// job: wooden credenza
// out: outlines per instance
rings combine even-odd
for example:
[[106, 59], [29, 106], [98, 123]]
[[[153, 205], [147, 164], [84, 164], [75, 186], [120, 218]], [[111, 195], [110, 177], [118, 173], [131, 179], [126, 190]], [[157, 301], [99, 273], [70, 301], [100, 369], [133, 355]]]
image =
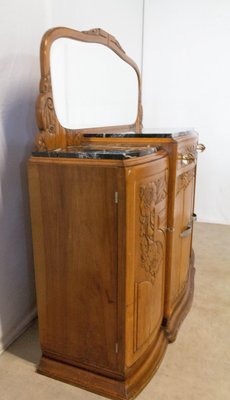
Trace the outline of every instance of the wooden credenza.
[[[192, 245], [193, 206], [196, 158], [197, 136], [193, 131], [177, 137], [163, 139], [148, 137], [103, 139], [103, 145], [114, 145], [117, 140], [126, 142], [129, 146], [154, 145], [163, 148], [149, 155], [123, 160], [103, 160], [42, 157], [32, 156], [29, 162], [29, 179], [39, 323], [42, 357], [38, 370], [44, 374], [79, 386], [112, 398], [133, 398], [151, 378], [164, 354], [168, 342], [174, 340], [179, 327], [190, 307], [193, 295], [194, 274]], [[100, 138], [86, 137], [88, 145], [99, 145]], [[194, 158], [184, 165], [182, 156], [193, 153]]]

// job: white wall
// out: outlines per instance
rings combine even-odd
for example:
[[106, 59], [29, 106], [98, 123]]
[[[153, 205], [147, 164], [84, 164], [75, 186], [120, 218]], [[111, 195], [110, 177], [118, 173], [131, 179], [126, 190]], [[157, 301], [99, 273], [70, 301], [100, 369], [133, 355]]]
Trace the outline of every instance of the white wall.
[[66, 26], [80, 30], [85, 30], [99, 27], [107, 31], [115, 36], [129, 56], [134, 59], [139, 66], [141, 65], [142, 45], [142, 22], [143, 0], [58, 0], [50, 0], [50, 23], [54, 26]]
[[32, 2], [25, 0], [14, 2], [5, 0], [0, 2], [0, 39], [1, 43], [0, 78], [1, 95], [0, 100], [0, 351], [12, 341], [22, 330], [35, 314], [35, 301], [30, 229], [28, 207], [26, 168], [26, 162], [29, 155], [36, 130], [34, 114], [34, 102], [38, 89], [39, 70], [38, 59], [38, 49], [41, 35], [45, 29], [44, 18], [44, 2], [37, 0]]
[[36, 314], [31, 238], [28, 205], [26, 167], [26, 163], [32, 148], [37, 129], [35, 122], [34, 105], [37, 94], [40, 74], [39, 67], [39, 47], [41, 37], [46, 30], [57, 25], [70, 27], [80, 30], [85, 30], [95, 27], [101, 27], [115, 35], [129, 55], [133, 57], [141, 65], [142, 21], [143, 0], [99, 0], [95, 1], [85, 0], [22, 0], [18, 1], [0, 0], [0, 39], [1, 43], [0, 78], [1, 95], [0, 100], [0, 352], [19, 334]]
[[207, 146], [206, 152], [199, 156], [196, 201], [196, 210], [200, 220], [217, 223], [230, 224], [230, 158], [229, 154], [230, 142], [230, 40], [230, 0], [145, 0], [144, 37], [143, 99], [144, 111], [144, 125], [158, 127], [193, 127], [200, 133], [200, 141]]

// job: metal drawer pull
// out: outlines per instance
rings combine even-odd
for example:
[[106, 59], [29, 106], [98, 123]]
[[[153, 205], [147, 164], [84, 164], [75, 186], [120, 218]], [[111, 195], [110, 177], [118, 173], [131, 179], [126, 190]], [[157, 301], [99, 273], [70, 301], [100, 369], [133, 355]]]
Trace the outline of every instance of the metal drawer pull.
[[192, 215], [192, 219], [193, 221], [197, 221], [197, 216], [194, 212]]
[[199, 152], [203, 152], [206, 148], [205, 145], [200, 143], [201, 144], [197, 144], [196, 150]]
[[203, 152], [206, 148], [204, 144], [198, 143], [194, 150], [196, 150], [195, 151], [191, 153], [181, 154], [178, 155], [178, 159], [182, 161], [180, 162], [185, 165], [187, 165], [192, 162], [196, 160], [197, 152]]
[[180, 233], [180, 237], [183, 238], [187, 237], [191, 234], [192, 230], [192, 226], [190, 225], [188, 225], [186, 229], [182, 232]]
[[195, 161], [195, 157], [192, 153], [188, 153], [186, 154], [182, 154], [184, 155], [180, 154], [178, 157], [178, 159], [181, 160], [182, 164], [187, 165], [192, 162]]

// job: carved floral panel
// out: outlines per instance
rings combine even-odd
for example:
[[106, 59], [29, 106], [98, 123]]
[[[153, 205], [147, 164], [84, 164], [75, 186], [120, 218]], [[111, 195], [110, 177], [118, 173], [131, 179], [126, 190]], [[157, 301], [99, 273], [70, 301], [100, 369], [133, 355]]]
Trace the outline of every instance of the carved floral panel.
[[153, 283], [162, 263], [163, 255], [164, 254], [162, 241], [156, 240], [156, 231], [158, 228], [157, 223], [156, 206], [167, 197], [167, 184], [166, 177], [164, 176], [144, 185], [141, 185], [139, 189], [140, 210], [140, 257], [141, 265], [150, 276], [151, 281]]
[[194, 179], [195, 174], [195, 170], [193, 169], [191, 170], [186, 172], [180, 175], [179, 176], [177, 180], [177, 187], [176, 194], [178, 195], [181, 190], [185, 190], [193, 179]]

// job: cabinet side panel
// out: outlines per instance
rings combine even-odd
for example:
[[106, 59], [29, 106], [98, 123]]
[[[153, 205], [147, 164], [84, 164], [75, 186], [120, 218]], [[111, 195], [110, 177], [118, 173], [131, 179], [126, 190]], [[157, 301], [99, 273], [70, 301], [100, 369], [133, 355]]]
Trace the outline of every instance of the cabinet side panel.
[[148, 348], [159, 337], [163, 317], [164, 299], [165, 259], [166, 233], [165, 232], [167, 216], [168, 172], [168, 160], [165, 158], [127, 171], [128, 190], [127, 195], [128, 208], [127, 219], [127, 293], [126, 297], [127, 305], [127, 318], [126, 341], [127, 348], [126, 359], [126, 366], [129, 367], [135, 363], [145, 352]]
[[[42, 350], [50, 356], [60, 358], [64, 361], [82, 366], [93, 367], [104, 370], [115, 370], [117, 366], [116, 344], [117, 340], [117, 212], [114, 198], [116, 187], [116, 174], [114, 168], [87, 167], [80, 165], [70, 165], [66, 162], [55, 163], [51, 162], [37, 165], [36, 176], [30, 175], [32, 215], [33, 221], [36, 275], [41, 277], [37, 283], [37, 295], [41, 310], [39, 314]], [[35, 205], [35, 192], [39, 192], [40, 197], [39, 208]], [[43, 235], [39, 233], [36, 225], [38, 220]], [[41, 262], [40, 251], [43, 255]]]
[[47, 310], [46, 306], [47, 302], [46, 277], [45, 273], [46, 267], [46, 261], [44, 243], [44, 239], [43, 224], [42, 215], [41, 196], [39, 176], [39, 170], [38, 166], [29, 162], [28, 167], [28, 180], [29, 186], [30, 208], [31, 219], [33, 240], [33, 249], [34, 259], [36, 291], [37, 295], [37, 306], [40, 324], [39, 325], [39, 330], [40, 342], [43, 343], [46, 337], [46, 330]]

